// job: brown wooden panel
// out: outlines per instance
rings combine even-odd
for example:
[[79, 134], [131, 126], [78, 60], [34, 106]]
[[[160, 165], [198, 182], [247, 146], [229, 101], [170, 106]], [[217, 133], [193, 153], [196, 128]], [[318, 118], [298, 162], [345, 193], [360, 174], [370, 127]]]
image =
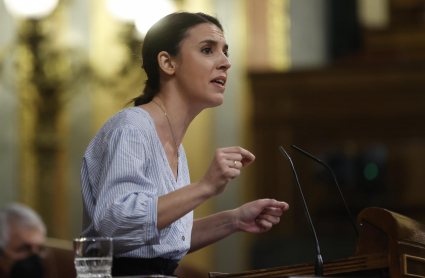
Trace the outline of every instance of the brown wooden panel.
[[[290, 234], [286, 231], [298, 231], [295, 212], [300, 212], [301, 208], [288, 163], [278, 151], [278, 146], [282, 145], [293, 159], [297, 171], [312, 214], [313, 222], [320, 222], [320, 215], [335, 212], [335, 208], [343, 208], [337, 197], [331, 200], [327, 199], [336, 189], [333, 184], [321, 184], [314, 175], [314, 164], [290, 150], [290, 145], [294, 144], [315, 155], [334, 149], [344, 150], [347, 155], [364, 151], [370, 146], [377, 143], [384, 145], [388, 152], [386, 182], [377, 204], [374, 199], [355, 203], [354, 199], [365, 199], [364, 191], [342, 189], [350, 195], [348, 199], [357, 206], [352, 209], [357, 213], [367, 206], [379, 205], [399, 211], [417, 219], [425, 219], [425, 202], [414, 200], [415, 196], [425, 196], [425, 188], [416, 185], [425, 184], [425, 175], [417, 174], [425, 160], [416, 154], [425, 153], [425, 129], [423, 125], [425, 121], [425, 65], [417, 64], [406, 64], [397, 66], [375, 67], [360, 66], [349, 68], [332, 68], [299, 72], [277, 73], [251, 73], [254, 101], [254, 118], [255, 144], [257, 184], [265, 184], [257, 189], [258, 197], [270, 197], [287, 201], [292, 205], [287, 217], [289, 221], [273, 230], [270, 236]], [[335, 221], [346, 221], [341, 212], [341, 219], [335, 217]]]
[[[384, 253], [354, 257], [327, 262], [324, 263], [324, 275], [344, 274], [349, 273], [364, 272], [370, 270], [387, 268], [389, 266], [388, 261], [388, 255]], [[278, 277], [298, 275], [314, 276], [314, 264], [302, 264], [292, 266], [280, 267], [268, 269], [249, 271], [240, 273], [228, 274], [212, 274], [211, 277], [237, 277], [241, 278], [262, 277]]]
[[[374, 277], [388, 271], [391, 278], [421, 277], [422, 273], [425, 268], [425, 225], [402, 215], [380, 208], [367, 208], [358, 215], [358, 222], [362, 224], [354, 256], [344, 259], [335, 260], [324, 262], [324, 276], [328, 275]], [[278, 277], [298, 275], [314, 276], [314, 264], [300, 264], [289, 266], [257, 270], [231, 274], [215, 273], [210, 273], [210, 277], [239, 277], [243, 278], [254, 277]], [[375, 239], [379, 241], [379, 244], [374, 243]]]

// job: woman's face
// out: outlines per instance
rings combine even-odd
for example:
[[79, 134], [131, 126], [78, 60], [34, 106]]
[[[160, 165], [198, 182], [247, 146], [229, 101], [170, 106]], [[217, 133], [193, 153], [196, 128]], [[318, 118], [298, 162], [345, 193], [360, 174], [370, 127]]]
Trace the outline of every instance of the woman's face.
[[222, 104], [227, 78], [227, 71], [231, 65], [227, 56], [228, 47], [222, 31], [214, 24], [204, 23], [206, 24], [200, 24], [190, 29], [189, 34], [182, 42], [180, 53], [177, 58], [175, 77], [178, 83], [179, 88], [184, 92], [191, 104], [203, 106], [202, 108], [214, 107]]

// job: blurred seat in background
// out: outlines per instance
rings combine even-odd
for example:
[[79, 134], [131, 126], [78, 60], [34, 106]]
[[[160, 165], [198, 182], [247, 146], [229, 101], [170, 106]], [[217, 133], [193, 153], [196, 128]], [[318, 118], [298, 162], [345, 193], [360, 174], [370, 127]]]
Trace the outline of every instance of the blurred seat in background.
[[43, 278], [76, 278], [76, 272], [74, 264], [74, 255], [72, 243], [71, 241], [49, 238], [46, 240], [47, 254], [45, 260], [45, 270], [46, 274]]

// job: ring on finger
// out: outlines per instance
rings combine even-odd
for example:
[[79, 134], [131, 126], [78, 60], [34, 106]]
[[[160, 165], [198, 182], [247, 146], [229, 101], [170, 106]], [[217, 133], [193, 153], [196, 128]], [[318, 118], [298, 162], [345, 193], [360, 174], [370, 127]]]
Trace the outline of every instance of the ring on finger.
[[237, 164], [237, 161], [234, 161], [234, 166], [232, 167], [236, 168]]

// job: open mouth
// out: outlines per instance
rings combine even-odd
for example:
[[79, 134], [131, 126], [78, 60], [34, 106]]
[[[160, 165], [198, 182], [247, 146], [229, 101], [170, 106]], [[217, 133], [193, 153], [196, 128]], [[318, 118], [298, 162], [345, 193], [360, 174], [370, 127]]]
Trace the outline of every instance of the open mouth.
[[225, 88], [226, 78], [227, 77], [221, 76], [218, 77], [212, 80], [211, 81], [212, 84], [221, 89], [224, 89]]
[[211, 82], [216, 83], [222, 85], [226, 84], [225, 83], [225, 81], [220, 79], [218, 80], [212, 80]]

